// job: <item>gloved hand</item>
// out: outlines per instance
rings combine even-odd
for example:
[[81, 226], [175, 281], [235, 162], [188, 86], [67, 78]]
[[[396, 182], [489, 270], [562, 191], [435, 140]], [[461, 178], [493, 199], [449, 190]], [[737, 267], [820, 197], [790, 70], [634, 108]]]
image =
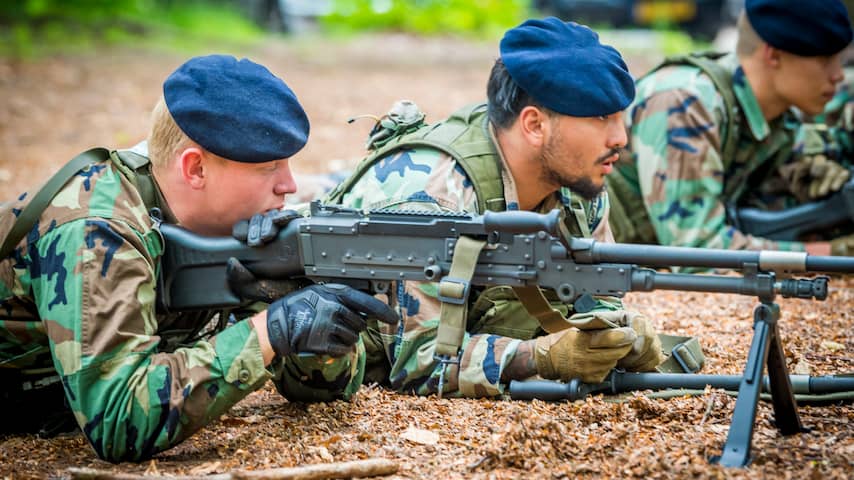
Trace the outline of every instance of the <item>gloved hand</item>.
[[836, 256], [854, 256], [854, 234], [836, 238], [830, 241], [831, 247], [831, 255]]
[[291, 220], [302, 217], [299, 213], [293, 210], [280, 210], [274, 209], [262, 214], [255, 214], [248, 221], [244, 220], [236, 223], [233, 227], [232, 232], [232, 236], [237, 239], [245, 242], [251, 247], [261, 246], [269, 242], [275, 238], [281, 228], [285, 227]]
[[629, 353], [638, 337], [631, 327], [621, 327], [592, 330], [581, 330], [571, 328], [536, 339], [534, 355], [538, 374], [545, 379], [560, 379], [564, 381], [579, 377], [583, 382], [594, 383], [602, 382], [611, 370], [616, 366], [618, 361]]
[[633, 344], [631, 351], [617, 362], [617, 367], [630, 371], [636, 371], [640, 372], [649, 371], [653, 371], [659, 365], [664, 362], [666, 358], [662, 352], [662, 347], [661, 342], [650, 321], [645, 317], [637, 312], [625, 311], [625, 323], [635, 331], [637, 338]]
[[395, 324], [399, 320], [394, 311], [385, 303], [365, 293], [347, 286], [338, 284], [325, 285], [313, 285], [287, 295], [271, 304], [267, 311], [267, 323], [269, 340], [276, 354], [280, 357], [300, 353], [310, 353], [322, 355], [341, 356], [349, 352], [358, 339], [360, 332], [365, 330], [367, 316], [388, 324]]
[[790, 189], [799, 201], [809, 201], [819, 199], [839, 190], [851, 176], [849, 170], [838, 163], [829, 159], [823, 154], [807, 156], [798, 161], [780, 168], [782, 176], [787, 179]]

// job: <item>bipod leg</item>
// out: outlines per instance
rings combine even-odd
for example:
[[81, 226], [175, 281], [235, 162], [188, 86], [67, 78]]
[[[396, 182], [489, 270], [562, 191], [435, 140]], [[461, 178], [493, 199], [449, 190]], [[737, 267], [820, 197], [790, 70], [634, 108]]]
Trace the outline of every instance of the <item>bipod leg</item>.
[[710, 461], [728, 467], [745, 467], [751, 462], [750, 452], [757, 408], [762, 386], [764, 368], [768, 364], [771, 392], [777, 425], [783, 435], [798, 433], [802, 431], [781, 345], [777, 327], [780, 314], [779, 307], [776, 303], [762, 303], [754, 309], [754, 333], [743, 376], [741, 381], [729, 431], [722, 455], [712, 457]]
[[800, 420], [789, 373], [786, 365], [784, 353], [776, 321], [772, 328], [772, 337], [770, 341], [767, 363], [769, 384], [774, 413], [774, 423], [782, 435], [786, 436], [809, 431], [809, 429], [803, 427]]

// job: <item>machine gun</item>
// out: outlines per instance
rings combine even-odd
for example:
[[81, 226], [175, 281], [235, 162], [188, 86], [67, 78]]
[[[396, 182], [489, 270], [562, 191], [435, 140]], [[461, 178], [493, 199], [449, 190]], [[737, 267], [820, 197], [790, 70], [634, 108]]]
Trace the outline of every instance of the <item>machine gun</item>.
[[838, 230], [841, 234], [854, 232], [854, 179], [847, 182], [840, 190], [826, 199], [797, 206], [789, 209], [777, 211], [768, 211], [755, 208], [745, 208], [737, 209], [733, 224], [739, 230], [752, 235], [775, 240], [794, 241], [802, 241], [807, 235], [827, 233], [829, 229]]
[[[471, 285], [503, 285], [551, 289], [562, 302], [579, 304], [592, 295], [620, 295], [630, 291], [675, 290], [726, 293], [755, 296], [761, 301], [754, 311], [754, 334], [733, 417], [733, 421], [720, 463], [729, 466], [747, 465], [756, 412], [766, 364], [778, 429], [785, 435], [803, 432], [777, 329], [780, 312], [775, 296], [822, 300], [828, 295], [828, 277], [786, 278], [791, 273], [819, 272], [832, 273], [854, 272], [854, 257], [817, 257], [798, 252], [756, 252], [602, 243], [561, 233], [563, 223], [557, 210], [545, 215], [528, 212], [488, 212], [481, 216], [427, 212], [375, 211], [367, 212], [313, 203], [310, 217], [295, 219], [280, 231], [272, 242], [254, 249], [233, 238], [205, 238], [169, 224], [160, 225], [166, 243], [158, 283], [158, 307], [162, 312], [239, 306], [246, 302], [228, 288], [226, 269], [228, 257], [235, 257], [258, 277], [344, 283], [371, 293], [387, 292], [392, 281], [435, 281], [456, 286], [457, 298], [439, 297], [446, 302], [465, 302]], [[448, 278], [456, 244], [470, 238], [486, 242], [476, 261], [471, 279]], [[742, 277], [659, 272], [648, 267], [674, 266], [741, 270]]]

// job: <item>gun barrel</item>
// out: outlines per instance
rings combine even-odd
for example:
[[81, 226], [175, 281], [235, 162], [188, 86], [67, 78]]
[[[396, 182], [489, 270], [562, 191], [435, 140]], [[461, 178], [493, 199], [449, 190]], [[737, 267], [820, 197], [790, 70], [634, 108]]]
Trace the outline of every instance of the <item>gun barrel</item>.
[[854, 257], [850, 257], [814, 256], [808, 256], [806, 262], [806, 267], [808, 271], [831, 273], [850, 273], [854, 272]]
[[628, 244], [613, 244], [590, 241], [590, 247], [580, 252], [573, 247], [573, 258], [577, 261], [587, 263], [633, 263], [646, 266], [657, 267], [665, 267], [680, 266], [706, 268], [739, 269], [748, 263], [759, 264], [759, 252], [753, 251], [739, 251], [719, 249], [699, 249], [687, 247], [671, 247], [652, 245]]
[[573, 238], [570, 242], [570, 249], [573, 259], [580, 263], [632, 263], [652, 267], [690, 267], [714, 269], [741, 269], [750, 264], [756, 265], [760, 270], [780, 272], [854, 273], [854, 257], [811, 256], [803, 252], [763, 251], [749, 251], [718, 249], [703, 249], [687, 247], [672, 247], [653, 245], [603, 243], [588, 239]]

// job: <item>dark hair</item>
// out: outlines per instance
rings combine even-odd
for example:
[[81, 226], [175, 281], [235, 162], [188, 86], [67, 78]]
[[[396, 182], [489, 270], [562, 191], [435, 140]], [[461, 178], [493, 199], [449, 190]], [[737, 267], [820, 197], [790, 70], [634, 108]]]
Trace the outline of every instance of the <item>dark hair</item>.
[[487, 86], [488, 114], [489, 119], [494, 126], [500, 129], [507, 128], [511, 125], [526, 106], [532, 105], [544, 110], [551, 116], [552, 112], [542, 107], [522, 88], [514, 81], [508, 72], [502, 60], [498, 58], [491, 71]]

